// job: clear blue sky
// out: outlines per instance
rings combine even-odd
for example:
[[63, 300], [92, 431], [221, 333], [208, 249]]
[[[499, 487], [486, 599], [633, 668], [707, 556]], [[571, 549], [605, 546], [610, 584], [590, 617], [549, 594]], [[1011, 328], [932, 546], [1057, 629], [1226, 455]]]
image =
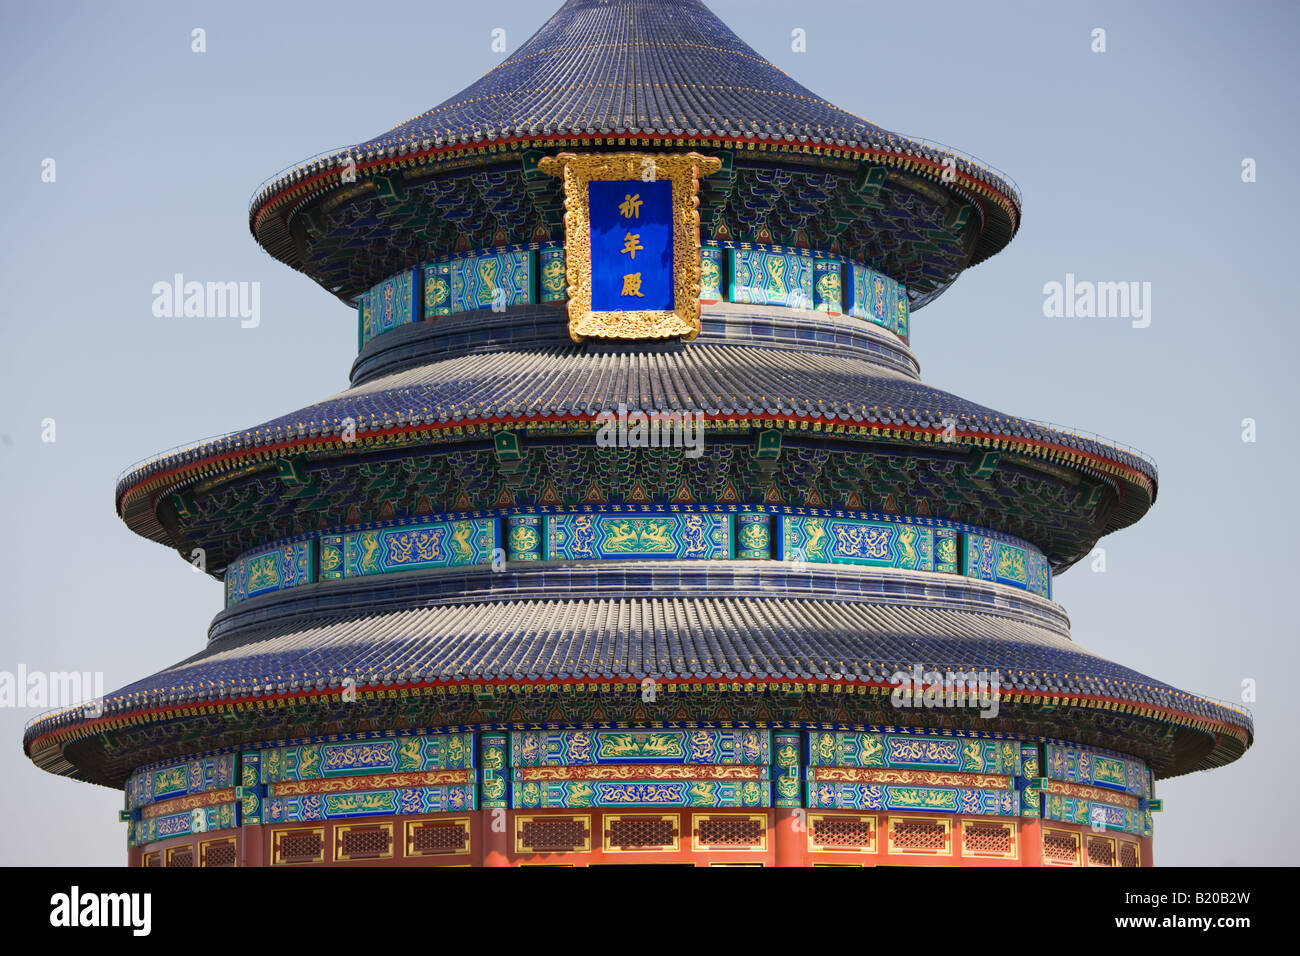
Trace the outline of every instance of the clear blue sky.
[[[1054, 582], [1078, 642], [1185, 690], [1236, 700], [1244, 678], [1258, 680], [1257, 746], [1233, 766], [1160, 784], [1167, 808], [1155, 818], [1157, 864], [1291, 863], [1298, 839], [1277, 801], [1297, 787], [1297, 642], [1285, 610], [1294, 588], [1297, 444], [1288, 409], [1296, 400], [1296, 225], [1297, 5], [1290, 3], [872, 3], [826, 0], [793, 3], [717, 0], [710, 6], [749, 43], [819, 95], [886, 128], [951, 144], [1007, 171], [1024, 191], [1025, 222], [1015, 242], [913, 318], [913, 344], [928, 382], [1005, 411], [1100, 432], [1153, 454], [1162, 469], [1157, 506], [1139, 525], [1106, 539], [1107, 573], [1080, 565]], [[109, 691], [199, 650], [222, 599], [220, 583], [196, 574], [174, 553], [129, 533], [112, 511], [113, 481], [123, 466], [171, 445], [255, 424], [344, 388], [356, 341], [355, 315], [313, 283], [263, 254], [247, 232], [246, 204], [261, 180], [309, 155], [364, 140], [440, 102], [501, 61], [489, 44], [499, 26], [513, 51], [552, 13], [551, 3], [320, 3], [6, 3], [0, 15], [3, 331], [0, 359], [0, 503], [7, 546], [0, 550], [0, 670], [103, 670]], [[43, 774], [20, 754], [21, 730], [31, 711], [0, 709], [0, 816], [13, 822], [0, 862], [121, 864], [126, 857], [120, 793]], [[179, 272], [192, 279], [261, 282], [261, 325], [243, 330], [237, 320], [154, 318], [150, 288]], [[1065, 277], [1152, 283], [1151, 327], [1136, 330], [1124, 319], [1044, 319], [1042, 287]], [[1258, 182], [1241, 182], [1242, 158], [1257, 159]], [[191, 53], [192, 28], [206, 29], [207, 53]], [[1107, 30], [1107, 53], [1090, 52], [1093, 28]], [[1257, 419], [1258, 442], [1240, 441], [1244, 417]], [[55, 418], [57, 442], [41, 443], [41, 420]], [[792, 29], [807, 31], [807, 53], [791, 52]], [[40, 181], [45, 157], [56, 160], [57, 182]]]

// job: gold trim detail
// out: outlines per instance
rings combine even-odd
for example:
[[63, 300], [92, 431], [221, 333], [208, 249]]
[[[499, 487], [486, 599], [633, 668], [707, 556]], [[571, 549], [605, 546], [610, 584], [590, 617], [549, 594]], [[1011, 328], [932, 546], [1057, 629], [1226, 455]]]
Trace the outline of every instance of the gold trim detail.
[[[326, 846], [324, 826], [318, 827], [289, 826], [273, 830], [272, 835], [272, 865], [307, 865], [324, 862]], [[296, 860], [292, 862], [284, 860], [282, 850], [282, 840], [287, 836], [297, 835], [314, 834], [320, 839], [320, 849], [315, 860]]]
[[172, 860], [174, 856], [187, 850], [191, 851], [191, 866], [196, 867], [199, 865], [197, 857], [197, 852], [193, 844], [186, 842], [166, 848], [164, 856], [165, 868], [173, 868]]
[[[1018, 858], [1019, 841], [1018, 836], [1018, 826], [1014, 823], [1004, 823], [981, 819], [962, 820], [962, 857], [1014, 860]], [[1009, 850], [1006, 852], [978, 851], [970, 849], [968, 841], [970, 831], [975, 828], [988, 829], [1001, 829], [1007, 833]]]
[[[538, 167], [545, 173], [560, 177], [564, 187], [569, 326], [570, 337], [577, 343], [587, 338], [632, 339], [696, 338], [700, 330], [698, 297], [701, 289], [700, 222], [698, 207], [698, 177], [719, 171], [722, 160], [697, 153], [613, 153], [579, 154], [565, 152], [542, 158]], [[588, 186], [591, 181], [640, 180], [653, 169], [654, 180], [669, 179], [672, 184], [673, 263], [674, 310], [592, 311], [591, 233]]]
[[[1041, 831], [1042, 853], [1042, 863], [1046, 866], [1067, 866], [1078, 867], [1083, 865], [1083, 846], [1080, 833], [1076, 831], [1051, 828], [1045, 828]], [[1073, 857], [1067, 860], [1051, 858], [1046, 849], [1047, 840], [1051, 837], [1060, 837], [1072, 843], [1073, 849]]]
[[[395, 842], [392, 822], [375, 823], [335, 824], [333, 831], [333, 862], [337, 863], [341, 862], [358, 861], [362, 862], [393, 858], [395, 850]], [[344, 853], [343, 847], [344, 837], [350, 832], [363, 830], [376, 831], [387, 835], [387, 850], [376, 854], [354, 855]]]
[[[437, 816], [405, 821], [404, 831], [404, 855], [408, 857], [443, 856], [460, 856], [469, 855], [474, 847], [470, 817], [466, 816]], [[465, 836], [464, 844], [461, 848], [442, 851], [423, 851], [415, 849], [415, 833], [422, 828], [457, 827], [461, 828]], [[491, 826], [490, 813], [485, 818], [485, 826]]]
[[[931, 856], [953, 856], [952, 821], [948, 819], [890, 815], [886, 823], [888, 853], [893, 854]], [[939, 826], [942, 831], [943, 846], [938, 848], [899, 847], [896, 842], [896, 827], [909, 824], [923, 826]]]
[[[716, 852], [765, 853], [768, 849], [768, 815], [764, 813], [741, 814], [723, 811], [713, 812], [692, 813], [690, 833], [694, 849]], [[759, 826], [759, 838], [757, 844], [750, 846], [736, 846], [718, 843], [707, 843], [700, 840], [700, 824], [708, 820], [730, 821], [745, 820], [757, 822]], [[762, 865], [760, 864], [740, 864], [744, 865]]]
[[[660, 853], [679, 852], [681, 847], [681, 820], [677, 814], [632, 813], [622, 813], [604, 816], [601, 822], [602, 838], [602, 848], [605, 852], [618, 853], [641, 853], [645, 852]], [[629, 848], [613, 844], [611, 840], [611, 826], [618, 822], [639, 821], [669, 821], [672, 831], [671, 844], [635, 846]]]
[[[832, 813], [808, 813], [806, 819], [806, 848], [810, 852], [853, 853], [874, 854], [878, 852], [879, 827], [877, 817], [872, 814]], [[870, 835], [869, 840], [866, 844], [857, 846], [836, 842], [832, 836], [825, 834], [825, 840], [817, 840], [817, 825], [823, 823], [842, 822], [848, 824], [858, 824], [866, 826]]]
[[[1084, 857], [1083, 863], [1086, 867], [1119, 867], [1119, 844], [1115, 838], [1093, 833], [1085, 834], [1083, 853]], [[1111, 863], [1093, 863], [1091, 845], [1095, 840], [1109, 845]]]
[[[572, 814], [533, 814], [517, 815], [514, 819], [514, 853], [522, 855], [544, 855], [564, 853], [588, 853], [592, 851], [593, 820], [590, 814], [576, 813]], [[583, 828], [585, 834], [580, 841], [570, 848], [562, 849], [542, 849], [523, 843], [525, 824], [536, 824], [554, 822], [570, 823]], [[553, 864], [557, 865], [573, 865], [571, 864]]]
[[209, 851], [215, 847], [227, 844], [232, 846], [235, 852], [235, 867], [239, 867], [239, 845], [236, 837], [231, 836], [202, 841], [198, 842], [198, 859], [195, 865], [201, 868], [209, 867], [207, 860]]

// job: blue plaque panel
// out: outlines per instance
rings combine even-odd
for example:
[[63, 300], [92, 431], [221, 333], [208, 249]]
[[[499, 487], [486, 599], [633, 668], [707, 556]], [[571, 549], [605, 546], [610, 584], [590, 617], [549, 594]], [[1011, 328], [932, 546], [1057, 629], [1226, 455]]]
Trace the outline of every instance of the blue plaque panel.
[[648, 182], [637, 180], [615, 180], [593, 181], [588, 184], [589, 216], [591, 227], [592, 311], [672, 310], [675, 306], [672, 216], [672, 182], [666, 179]]

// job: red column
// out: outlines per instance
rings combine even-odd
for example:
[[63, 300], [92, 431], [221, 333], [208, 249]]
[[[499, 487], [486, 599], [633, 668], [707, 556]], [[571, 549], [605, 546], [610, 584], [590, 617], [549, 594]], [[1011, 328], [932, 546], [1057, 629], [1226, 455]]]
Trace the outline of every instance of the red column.
[[239, 866], [244, 867], [260, 867], [268, 865], [269, 861], [266, 854], [265, 835], [265, 826], [257, 824], [249, 824], [240, 827], [238, 832]]
[[1036, 817], [1020, 817], [1018, 854], [1021, 866], [1043, 866], [1042, 849], [1042, 836], [1041, 819]]
[[775, 866], [806, 867], [807, 832], [807, 812], [802, 808], [778, 807], [773, 812], [775, 820], [773, 829], [775, 849]]
[[486, 809], [477, 812], [480, 818], [482, 855], [482, 866], [509, 866], [510, 828], [513, 822], [510, 815], [510, 811], [502, 809]]

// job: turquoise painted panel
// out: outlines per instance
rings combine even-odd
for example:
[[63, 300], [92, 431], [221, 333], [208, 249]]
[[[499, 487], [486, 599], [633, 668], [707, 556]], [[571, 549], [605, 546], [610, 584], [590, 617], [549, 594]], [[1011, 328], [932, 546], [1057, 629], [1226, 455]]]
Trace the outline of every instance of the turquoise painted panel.
[[741, 513], [736, 516], [737, 528], [736, 557], [741, 560], [769, 560], [772, 556], [772, 546], [770, 524], [770, 516], [766, 514]]
[[451, 567], [490, 562], [495, 544], [496, 522], [489, 518], [433, 522], [419, 525], [350, 533], [343, 536], [343, 565], [345, 578], [427, 567]]
[[[1021, 776], [1029, 778], [1038, 778], [1042, 777], [1039, 755], [1039, 747], [1034, 744], [1020, 744], [1021, 760]], [[1036, 817], [1040, 816], [1041, 804], [1041, 789], [1034, 787], [1025, 787], [1021, 792], [1021, 808], [1020, 815], [1025, 816]]]
[[1150, 795], [1149, 778], [1146, 766], [1142, 762], [1049, 743], [1046, 748], [1047, 776], [1051, 779], [1125, 792], [1144, 798]]
[[344, 576], [343, 562], [344, 558], [344, 534], [330, 534], [320, 537], [319, 568], [319, 580], [326, 580], [340, 579]]
[[472, 768], [474, 764], [473, 734], [453, 733], [331, 743], [322, 743], [261, 750], [260, 774], [262, 783], [324, 779], [332, 777]]
[[473, 783], [436, 787], [389, 788], [380, 790], [267, 798], [264, 813], [266, 822], [306, 822], [364, 816], [420, 814], [474, 810], [475, 790]]
[[479, 735], [480, 755], [480, 809], [508, 809], [510, 804], [509, 735], [503, 732], [486, 732]]
[[259, 751], [247, 751], [240, 754], [240, 785], [249, 789], [239, 801], [239, 825], [263, 823], [262, 799], [257, 790], [260, 780], [260, 761], [261, 755]]
[[1150, 836], [1152, 831], [1150, 811], [1121, 807], [1099, 801], [1067, 796], [1049, 792], [1044, 799], [1043, 819], [1102, 828], [1107, 830], [1124, 832], [1140, 836]]
[[454, 260], [450, 263], [452, 311], [457, 313], [493, 308], [494, 304], [498, 308], [531, 303], [533, 299], [533, 272], [534, 254], [531, 250], [530, 251], [492, 252]]
[[814, 301], [813, 276], [813, 260], [809, 257], [758, 249], [730, 249], [730, 284], [732, 301], [745, 304], [770, 305], [801, 309], [812, 309]]
[[451, 265], [448, 261], [428, 264], [422, 267], [423, 275], [423, 316], [425, 320], [431, 320], [450, 315], [452, 311], [451, 298]]
[[237, 827], [235, 803], [229, 802], [212, 806], [152, 817], [144, 817], [131, 823], [129, 842], [135, 846], [179, 836], [204, 833]]
[[511, 515], [507, 520], [507, 539], [508, 559], [514, 561], [539, 561], [542, 557], [543, 517], [538, 515]]
[[366, 292], [361, 295], [358, 300], [358, 352], [371, 339], [377, 334], [375, 327], [375, 318], [372, 310], [370, 293]]
[[701, 250], [701, 288], [699, 299], [707, 301], [726, 301], [727, 251], [718, 247], [704, 246]]
[[568, 300], [565, 250], [560, 247], [543, 249], [538, 252], [538, 298], [540, 302], [559, 302]]
[[939, 572], [956, 574], [960, 574], [960, 555], [958, 533], [953, 528], [935, 528], [935, 570]]
[[803, 785], [801, 777], [801, 756], [803, 752], [802, 739], [800, 732], [783, 732], [779, 731], [772, 734], [774, 795], [774, 805], [780, 807], [802, 807], [803, 793]]
[[521, 809], [596, 807], [608, 808], [633, 807], [766, 807], [771, 805], [771, 787], [765, 771], [761, 780], [735, 781], [695, 780], [663, 781], [637, 781], [619, 780], [543, 782], [514, 780], [515, 806]]
[[731, 557], [731, 523], [729, 515], [708, 513], [657, 514], [572, 514], [547, 517], [548, 560], [577, 560], [620, 557], [725, 560]]
[[1045, 556], [1034, 549], [999, 541], [984, 535], [966, 533], [964, 572], [966, 576], [1013, 586], [1047, 598], [1051, 597], [1051, 571]]
[[129, 777], [125, 788], [127, 807], [133, 809], [160, 800], [235, 787], [235, 757], [231, 753], [212, 757], [175, 762], [159, 767], [138, 771]]
[[907, 341], [909, 332], [909, 306], [905, 288], [900, 283], [868, 267], [854, 263], [848, 263], [848, 314], [870, 321], [894, 332]]
[[362, 346], [372, 338], [401, 325], [417, 321], [416, 306], [416, 293], [419, 282], [419, 272], [413, 269], [404, 271], [378, 284], [363, 295], [359, 308], [360, 342]]
[[228, 565], [224, 577], [227, 607], [261, 594], [279, 591], [311, 583], [314, 579], [313, 553], [311, 541], [299, 541], [240, 557]]
[[977, 815], [1018, 816], [1018, 796], [1016, 791], [958, 787], [944, 788], [845, 783], [815, 783], [808, 786], [808, 807], [820, 809], [917, 811]]
[[814, 275], [814, 310], [841, 314], [843, 309], [842, 266], [840, 260], [828, 259], [815, 259], [813, 263]]
[[794, 516], [781, 516], [782, 560], [791, 561], [801, 560], [813, 563], [846, 564], [931, 571], [936, 570], [934, 555], [935, 531], [933, 527], [869, 521], [859, 519]]
[[514, 732], [512, 742], [513, 766], [522, 767], [649, 763], [665, 764], [760, 765], [770, 763], [770, 741], [767, 732], [755, 730], [720, 730], [695, 729], [666, 731], [540, 731]]
[[1016, 741], [917, 736], [864, 732], [810, 732], [808, 767], [847, 767], [869, 769], [907, 769], [1007, 775], [1012, 776], [1020, 773], [1020, 748]]

